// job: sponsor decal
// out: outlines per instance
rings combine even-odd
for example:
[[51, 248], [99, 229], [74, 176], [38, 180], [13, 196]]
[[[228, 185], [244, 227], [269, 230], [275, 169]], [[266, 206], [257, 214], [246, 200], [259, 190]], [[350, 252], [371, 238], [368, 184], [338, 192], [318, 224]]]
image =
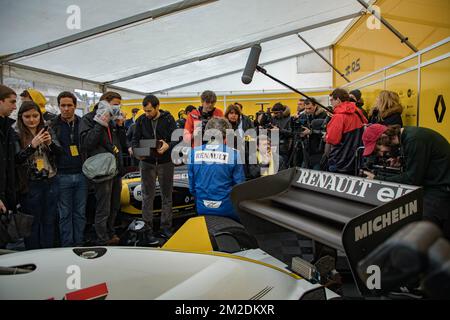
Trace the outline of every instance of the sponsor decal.
[[204, 203], [205, 207], [213, 209], [218, 209], [220, 206], [222, 202], [223, 201], [217, 201], [203, 200], [203, 205]]
[[106, 283], [104, 283], [97, 285], [93, 286], [66, 294], [64, 298], [66, 300], [103, 300], [107, 297], [108, 293], [108, 289]]
[[228, 153], [219, 151], [212, 151], [202, 150], [200, 151], [196, 151], [195, 154], [195, 162], [199, 162], [206, 161], [210, 162], [226, 164], [228, 163], [229, 155]]
[[321, 189], [333, 194], [337, 193], [350, 198], [364, 199], [374, 204], [382, 204], [398, 198], [414, 190], [414, 188], [404, 185], [396, 185], [350, 176], [325, 172], [301, 169], [297, 183], [312, 189]]
[[141, 184], [138, 184], [133, 190], [133, 195], [134, 199], [140, 202], [142, 202], [143, 198], [142, 197], [142, 189]]
[[360, 197], [364, 197], [368, 188], [373, 184], [367, 181], [355, 178], [348, 176], [339, 176], [334, 174], [318, 172], [308, 171], [302, 170], [299, 178], [296, 182], [303, 184], [341, 193], [345, 193], [356, 196]]
[[355, 241], [356, 242], [363, 239], [392, 225], [414, 214], [418, 213], [418, 205], [417, 200], [414, 200], [377, 217], [364, 223], [360, 225], [355, 227], [354, 231]]

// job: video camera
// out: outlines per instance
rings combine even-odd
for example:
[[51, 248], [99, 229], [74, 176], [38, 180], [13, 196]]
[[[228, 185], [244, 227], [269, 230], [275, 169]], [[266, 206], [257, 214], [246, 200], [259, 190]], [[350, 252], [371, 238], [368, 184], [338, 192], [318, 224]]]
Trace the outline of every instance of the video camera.
[[300, 117], [296, 118], [291, 118], [291, 129], [293, 133], [299, 133], [303, 132], [306, 128], [310, 129], [310, 123], [306, 117]]
[[256, 117], [255, 124], [258, 126], [263, 128], [264, 129], [269, 129], [273, 128], [272, 118], [273, 120], [273, 118], [271, 114], [270, 108], [267, 108], [267, 111], [262, 111], [264, 110], [259, 111], [256, 113]]
[[[382, 178], [391, 177], [402, 173], [404, 169], [404, 165], [405, 161], [404, 157], [400, 155], [393, 158], [392, 155], [386, 155], [382, 157], [376, 156], [368, 157], [360, 160], [357, 164], [357, 172], [358, 176], [365, 177], [364, 171], [370, 171], [376, 176], [382, 179]], [[397, 165], [393, 166], [391, 159], [395, 159]]]
[[[326, 124], [327, 124], [329, 120], [328, 118], [322, 119], [313, 119], [307, 116], [306, 117], [302, 117], [294, 118], [291, 119], [291, 128], [293, 135], [298, 134], [303, 132], [307, 129], [311, 130], [311, 134], [320, 134], [322, 137], [326, 131]], [[300, 136], [302, 138], [306, 138], [307, 136], [304, 137]]]
[[262, 127], [260, 128], [264, 129], [271, 129], [273, 128], [271, 107], [267, 107], [267, 111], [264, 111], [264, 105], [266, 105], [270, 103], [262, 102], [258, 102], [260, 103], [256, 103], [256, 105], [260, 105], [261, 109], [255, 114], [255, 118], [254, 123], [256, 128]]

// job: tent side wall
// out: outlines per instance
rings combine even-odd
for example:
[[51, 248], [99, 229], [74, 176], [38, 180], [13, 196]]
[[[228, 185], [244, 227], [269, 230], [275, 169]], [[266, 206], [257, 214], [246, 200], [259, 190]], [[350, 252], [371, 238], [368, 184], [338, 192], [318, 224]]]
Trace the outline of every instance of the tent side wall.
[[376, 3], [381, 10], [381, 15], [385, 18], [418, 48], [419, 52], [415, 53], [399, 40], [384, 26], [380, 24], [380, 29], [369, 29], [371, 16], [361, 17], [337, 42], [333, 48], [334, 65], [353, 81], [349, 85], [335, 73], [333, 81], [335, 87], [341, 86], [350, 90], [355, 89], [360, 89], [362, 93], [366, 110], [370, 110], [381, 90], [391, 90], [397, 92], [404, 107], [403, 120], [405, 125], [427, 127], [437, 131], [450, 141], [450, 112], [445, 110], [444, 104], [448, 105], [450, 100], [450, 81], [448, 75], [450, 71], [450, 25], [448, 21], [450, 9], [450, 3], [445, 0], [435, 0], [421, 4], [412, 4], [405, 1], [399, 1], [396, 7], [392, 7], [392, 2], [380, 1]]

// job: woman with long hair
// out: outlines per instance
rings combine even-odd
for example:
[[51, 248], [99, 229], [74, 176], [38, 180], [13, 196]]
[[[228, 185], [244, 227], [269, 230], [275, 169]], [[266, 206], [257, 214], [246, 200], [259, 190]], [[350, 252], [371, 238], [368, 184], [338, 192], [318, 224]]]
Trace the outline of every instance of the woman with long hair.
[[238, 130], [237, 133], [242, 137], [247, 129], [254, 127], [253, 126], [253, 125], [249, 119], [242, 114], [241, 104], [237, 103], [233, 103], [235, 104], [231, 104], [227, 107], [224, 117], [231, 123], [233, 131], [234, 130]]
[[386, 90], [382, 90], [376, 100], [374, 107], [370, 111], [369, 115], [370, 123], [377, 123], [382, 124], [387, 126], [396, 125], [400, 125], [400, 127], [403, 127], [402, 117], [401, 117], [403, 110], [403, 106], [401, 105], [399, 95], [395, 92]]
[[55, 227], [57, 212], [57, 184], [55, 180], [56, 170], [55, 159], [55, 155], [62, 150], [51, 129], [46, 126], [40, 109], [38, 105], [31, 101], [24, 101], [21, 106], [18, 113], [17, 124], [18, 135], [16, 161], [18, 165], [19, 191], [20, 204], [23, 212], [34, 216], [31, 235], [25, 239], [25, 245], [26, 249], [31, 249], [50, 248], [54, 246]]

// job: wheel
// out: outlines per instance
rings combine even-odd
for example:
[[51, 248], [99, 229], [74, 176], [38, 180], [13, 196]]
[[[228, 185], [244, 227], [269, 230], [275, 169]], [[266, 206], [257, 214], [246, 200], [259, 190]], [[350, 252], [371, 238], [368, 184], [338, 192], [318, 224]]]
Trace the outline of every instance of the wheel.
[[231, 253], [258, 248], [258, 245], [256, 239], [246, 231], [243, 225], [229, 218], [218, 216], [205, 216], [205, 219], [214, 251], [218, 251], [227, 253]]

